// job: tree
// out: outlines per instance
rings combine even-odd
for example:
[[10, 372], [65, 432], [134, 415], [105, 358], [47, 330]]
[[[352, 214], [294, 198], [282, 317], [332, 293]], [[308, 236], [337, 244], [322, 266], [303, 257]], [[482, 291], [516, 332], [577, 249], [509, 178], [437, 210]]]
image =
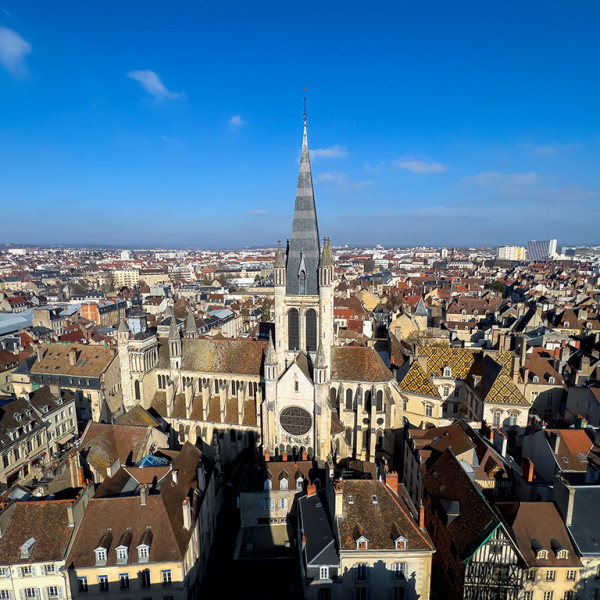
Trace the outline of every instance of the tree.
[[375, 265], [374, 260], [373, 258], [369, 258], [365, 260], [363, 264], [364, 272], [368, 274], [372, 273], [375, 269]]
[[506, 285], [503, 283], [499, 281], [492, 281], [494, 282], [484, 284], [484, 288], [487, 289], [501, 293], [504, 298], [506, 291]]
[[264, 322], [269, 322], [271, 318], [269, 302], [266, 298], [263, 301], [261, 309], [261, 321]]

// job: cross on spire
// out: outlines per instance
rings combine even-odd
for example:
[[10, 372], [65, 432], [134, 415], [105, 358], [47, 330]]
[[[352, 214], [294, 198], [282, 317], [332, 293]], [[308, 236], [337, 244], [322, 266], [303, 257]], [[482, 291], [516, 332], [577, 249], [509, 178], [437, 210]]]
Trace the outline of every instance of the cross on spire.
[[305, 86], [304, 91], [304, 108], [303, 117], [304, 125], [306, 125], [307, 121], [307, 105], [306, 90], [307, 88]]

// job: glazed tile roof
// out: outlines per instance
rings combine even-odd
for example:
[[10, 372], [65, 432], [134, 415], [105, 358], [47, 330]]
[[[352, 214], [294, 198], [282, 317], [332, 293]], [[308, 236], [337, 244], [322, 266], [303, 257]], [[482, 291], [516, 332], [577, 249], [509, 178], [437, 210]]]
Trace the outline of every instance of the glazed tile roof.
[[481, 350], [477, 349], [426, 346], [417, 348], [417, 355], [425, 355], [428, 359], [427, 366], [428, 376], [442, 376], [444, 367], [449, 366], [452, 371], [452, 377], [458, 379], [466, 379], [468, 374]]
[[374, 348], [358, 346], [333, 346], [331, 349], [331, 378], [334, 380], [343, 380], [377, 382], [389, 381], [393, 379], [393, 375], [387, 367]]
[[419, 363], [416, 361], [411, 365], [403, 379], [399, 383], [399, 388], [404, 391], [432, 397], [439, 399], [440, 397], [437, 389], [433, 384]]
[[515, 384], [508, 370], [489, 356], [485, 356], [481, 362], [481, 378], [475, 388], [475, 390], [483, 401], [487, 402], [504, 404], [527, 405], [531, 404], [525, 398]]

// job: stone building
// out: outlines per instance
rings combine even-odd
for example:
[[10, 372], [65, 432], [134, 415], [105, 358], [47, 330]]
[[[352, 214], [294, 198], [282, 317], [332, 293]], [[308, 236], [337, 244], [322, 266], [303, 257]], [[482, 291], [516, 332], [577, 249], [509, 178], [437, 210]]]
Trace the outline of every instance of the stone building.
[[180, 442], [201, 440], [211, 447], [216, 433], [222, 451], [232, 455], [220, 457], [226, 462], [245, 446], [261, 446], [272, 458], [284, 456], [298, 460], [305, 452], [310, 460], [351, 455], [361, 459], [373, 460], [378, 452], [391, 454], [393, 447], [393, 430], [402, 426], [402, 404], [399, 390], [392, 374], [373, 347], [336, 346], [333, 315], [334, 266], [329, 238], [321, 246], [313, 188], [305, 119], [298, 182], [291, 237], [285, 248], [278, 244], [274, 267], [274, 334], [269, 341], [201, 338], [192, 315], [188, 314], [183, 336], [176, 326], [171, 327], [168, 336], [159, 336], [146, 332], [132, 336], [123, 321], [118, 333], [124, 403], [127, 409], [139, 404], [155, 410], [177, 432]]

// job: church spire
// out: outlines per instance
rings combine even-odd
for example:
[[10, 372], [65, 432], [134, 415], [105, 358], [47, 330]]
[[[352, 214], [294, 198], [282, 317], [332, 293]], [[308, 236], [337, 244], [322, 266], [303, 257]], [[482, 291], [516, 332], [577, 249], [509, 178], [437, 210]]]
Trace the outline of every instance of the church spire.
[[318, 270], [320, 254], [320, 247], [318, 227], [307, 136], [306, 113], [306, 100], [305, 102], [303, 138], [292, 231], [287, 262], [287, 275], [286, 290], [288, 294], [296, 295], [301, 294], [318, 295]]

